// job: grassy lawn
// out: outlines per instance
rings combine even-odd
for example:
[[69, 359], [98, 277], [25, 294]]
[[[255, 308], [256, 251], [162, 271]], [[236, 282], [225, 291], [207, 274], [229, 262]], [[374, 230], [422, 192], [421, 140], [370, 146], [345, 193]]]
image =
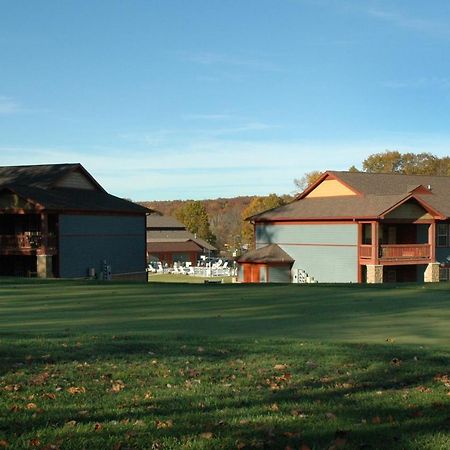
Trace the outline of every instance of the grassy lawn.
[[409, 285], [385, 287], [355, 286], [262, 286], [153, 283], [145, 284], [54, 281], [28, 281], [0, 280], [0, 448], [83, 449], [352, 449], [450, 449], [450, 284], [427, 286]]

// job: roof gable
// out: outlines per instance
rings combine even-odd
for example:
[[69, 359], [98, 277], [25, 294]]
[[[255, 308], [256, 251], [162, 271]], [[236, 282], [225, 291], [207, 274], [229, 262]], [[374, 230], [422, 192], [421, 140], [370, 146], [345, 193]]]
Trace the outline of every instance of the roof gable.
[[88, 188], [106, 192], [102, 187], [82, 165], [78, 163], [69, 163], [65, 164], [31, 165], [23, 166], [8, 166], [0, 167], [0, 185], [20, 185], [30, 187], [31, 186], [43, 189], [51, 189], [57, 187], [84, 189]]
[[310, 198], [342, 197], [360, 195], [360, 192], [333, 173], [327, 171], [314, 183], [297, 196], [297, 199]]

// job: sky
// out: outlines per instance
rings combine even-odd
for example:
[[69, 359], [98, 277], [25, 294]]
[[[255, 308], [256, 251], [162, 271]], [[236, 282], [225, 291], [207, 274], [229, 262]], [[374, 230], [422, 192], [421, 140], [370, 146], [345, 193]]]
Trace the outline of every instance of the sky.
[[294, 191], [293, 180], [312, 170], [345, 170], [354, 164], [358, 167], [369, 154], [389, 150], [431, 152], [441, 157], [450, 153], [450, 0], [89, 0], [41, 1], [0, 0], [0, 165], [10, 165], [79, 162], [112, 194], [137, 200], [201, 199], [245, 195], [285, 194]]

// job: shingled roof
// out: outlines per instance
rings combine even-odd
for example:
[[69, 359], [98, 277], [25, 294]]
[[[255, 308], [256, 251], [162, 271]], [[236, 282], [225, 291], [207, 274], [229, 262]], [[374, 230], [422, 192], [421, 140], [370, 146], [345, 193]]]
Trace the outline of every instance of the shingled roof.
[[320, 180], [324, 180], [328, 176], [343, 182], [358, 194], [353, 196], [319, 197], [303, 198], [311, 189], [306, 190], [294, 201], [286, 205], [260, 213], [249, 218], [253, 221], [327, 219], [378, 218], [393, 208], [409, 200], [416, 201], [426, 209], [432, 210], [439, 218], [444, 219], [450, 216], [450, 177], [418, 175], [380, 174], [360, 172], [349, 172], [327, 171]]
[[69, 173], [77, 170], [81, 171], [97, 188], [105, 192], [103, 188], [87, 171], [80, 163], [64, 163], [62, 164], [30, 165], [16, 166], [6, 166], [0, 167], [0, 185], [16, 185], [31, 186], [46, 189], [54, 187], [56, 183]]
[[156, 243], [171, 243], [169, 242], [179, 243], [191, 241], [201, 248], [211, 251], [216, 251], [217, 249], [206, 241], [197, 237], [186, 229], [184, 225], [173, 217], [164, 215], [158, 212], [154, 212], [147, 215], [147, 242], [153, 245]]
[[276, 244], [270, 244], [255, 250], [250, 251], [241, 256], [237, 261], [239, 263], [281, 263], [292, 264], [294, 261], [294, 259]]
[[[152, 210], [150, 210], [134, 203], [107, 193], [103, 188], [84, 168], [81, 164], [55, 164], [53, 165], [17, 166], [0, 167], [0, 191], [9, 191], [30, 202], [35, 204], [38, 210], [102, 212], [133, 213], [145, 214]], [[58, 181], [71, 172], [76, 170], [81, 171], [96, 188], [91, 190], [83, 189], [55, 187]]]

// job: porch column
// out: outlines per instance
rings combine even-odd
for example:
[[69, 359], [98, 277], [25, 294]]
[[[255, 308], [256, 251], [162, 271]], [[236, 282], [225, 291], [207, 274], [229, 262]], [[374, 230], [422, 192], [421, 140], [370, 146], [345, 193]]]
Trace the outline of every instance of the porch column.
[[435, 262], [434, 262], [428, 264], [424, 274], [424, 282], [439, 282], [440, 280], [440, 264]]
[[376, 284], [383, 283], [383, 265], [367, 265], [367, 283], [370, 284]]
[[378, 248], [379, 244], [379, 237], [378, 222], [372, 222], [371, 225], [371, 230], [372, 252], [372, 261], [373, 261], [375, 265], [377, 265], [379, 261], [379, 252]]
[[429, 226], [428, 231], [428, 243], [430, 246], [430, 258], [433, 263], [436, 261], [436, 224], [434, 220]]
[[53, 276], [52, 271], [52, 256], [48, 255], [38, 255], [36, 256], [37, 260], [37, 274], [38, 278], [49, 278]]

